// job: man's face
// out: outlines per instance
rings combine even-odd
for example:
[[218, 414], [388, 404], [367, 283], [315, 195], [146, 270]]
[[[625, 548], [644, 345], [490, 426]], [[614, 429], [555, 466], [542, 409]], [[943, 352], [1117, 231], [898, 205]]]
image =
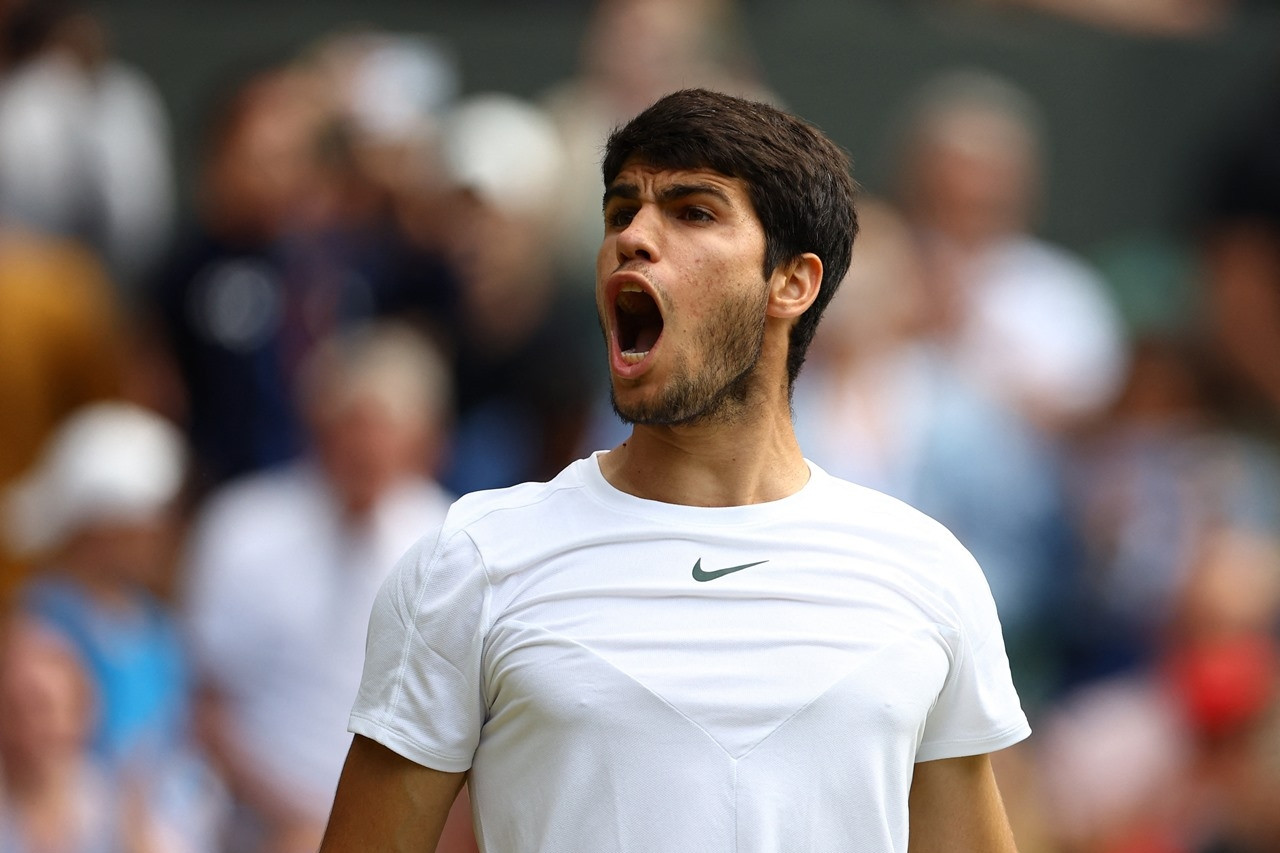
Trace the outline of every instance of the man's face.
[[347, 512], [360, 517], [372, 511], [382, 499], [408, 476], [425, 468], [428, 426], [425, 419], [412, 410], [400, 411], [380, 393], [365, 389], [339, 389], [330, 391], [330, 399], [322, 401], [314, 410], [312, 424], [323, 470]]
[[768, 286], [762, 275], [766, 239], [743, 182], [710, 170], [663, 170], [630, 160], [605, 192], [604, 237], [597, 261], [597, 306], [608, 349], [614, 409], [630, 423], [665, 426], [728, 419], [745, 406], [763, 344]]

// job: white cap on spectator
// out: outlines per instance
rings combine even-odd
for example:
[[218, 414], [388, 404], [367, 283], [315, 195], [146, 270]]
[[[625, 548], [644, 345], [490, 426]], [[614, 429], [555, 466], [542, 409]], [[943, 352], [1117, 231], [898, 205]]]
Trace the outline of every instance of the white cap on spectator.
[[69, 536], [88, 524], [138, 521], [154, 516], [177, 496], [184, 477], [185, 449], [181, 435], [166, 419], [135, 405], [113, 401], [87, 406], [68, 418], [47, 443], [43, 454], [29, 474], [4, 494], [0, 508], [5, 532], [12, 547], [21, 553], [39, 553], [62, 544]]
[[563, 142], [551, 118], [540, 108], [515, 96], [497, 93], [474, 95], [461, 103], [445, 117], [442, 142], [444, 161], [451, 180], [459, 186], [469, 189], [486, 202], [515, 215], [526, 215], [546, 212], [557, 197], [566, 162]]

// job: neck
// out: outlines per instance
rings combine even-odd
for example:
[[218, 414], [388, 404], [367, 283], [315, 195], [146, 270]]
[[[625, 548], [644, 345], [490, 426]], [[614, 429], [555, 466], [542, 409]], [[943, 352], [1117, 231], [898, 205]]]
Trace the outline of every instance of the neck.
[[628, 440], [599, 459], [602, 473], [614, 488], [642, 498], [681, 505], [717, 507], [747, 505], [781, 499], [797, 492], [805, 485], [810, 475], [793, 430], [785, 389], [779, 401], [753, 408], [731, 422], [716, 422], [677, 426], [636, 426]]
[[122, 572], [116, 567], [103, 565], [100, 561], [86, 555], [83, 550], [73, 549], [64, 552], [60, 564], [66, 576], [74, 580], [79, 586], [96, 604], [118, 613], [128, 613], [137, 611], [141, 608], [138, 585], [121, 578]]

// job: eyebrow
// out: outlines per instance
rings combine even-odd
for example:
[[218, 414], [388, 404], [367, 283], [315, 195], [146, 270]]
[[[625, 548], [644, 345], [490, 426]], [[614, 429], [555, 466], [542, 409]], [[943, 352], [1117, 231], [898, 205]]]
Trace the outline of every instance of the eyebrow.
[[[732, 206], [732, 200], [726, 192], [714, 184], [697, 182], [672, 184], [661, 189], [657, 194], [657, 201], [661, 204], [694, 195], [709, 195], [727, 206]], [[636, 201], [640, 196], [639, 186], [631, 183], [618, 183], [608, 188], [603, 195], [602, 207], [607, 207], [611, 200], [617, 198]]]

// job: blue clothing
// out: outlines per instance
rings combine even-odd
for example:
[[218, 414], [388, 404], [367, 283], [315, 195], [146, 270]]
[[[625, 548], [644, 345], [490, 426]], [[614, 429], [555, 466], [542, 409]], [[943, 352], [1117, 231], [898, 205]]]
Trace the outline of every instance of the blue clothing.
[[161, 603], [142, 590], [135, 593], [129, 607], [111, 610], [94, 601], [79, 585], [67, 579], [47, 578], [31, 583], [23, 594], [23, 610], [61, 632], [78, 651], [98, 691], [98, 721], [91, 744], [93, 752], [108, 767], [119, 767], [173, 752], [186, 742], [190, 695], [189, 673], [177, 624]]

